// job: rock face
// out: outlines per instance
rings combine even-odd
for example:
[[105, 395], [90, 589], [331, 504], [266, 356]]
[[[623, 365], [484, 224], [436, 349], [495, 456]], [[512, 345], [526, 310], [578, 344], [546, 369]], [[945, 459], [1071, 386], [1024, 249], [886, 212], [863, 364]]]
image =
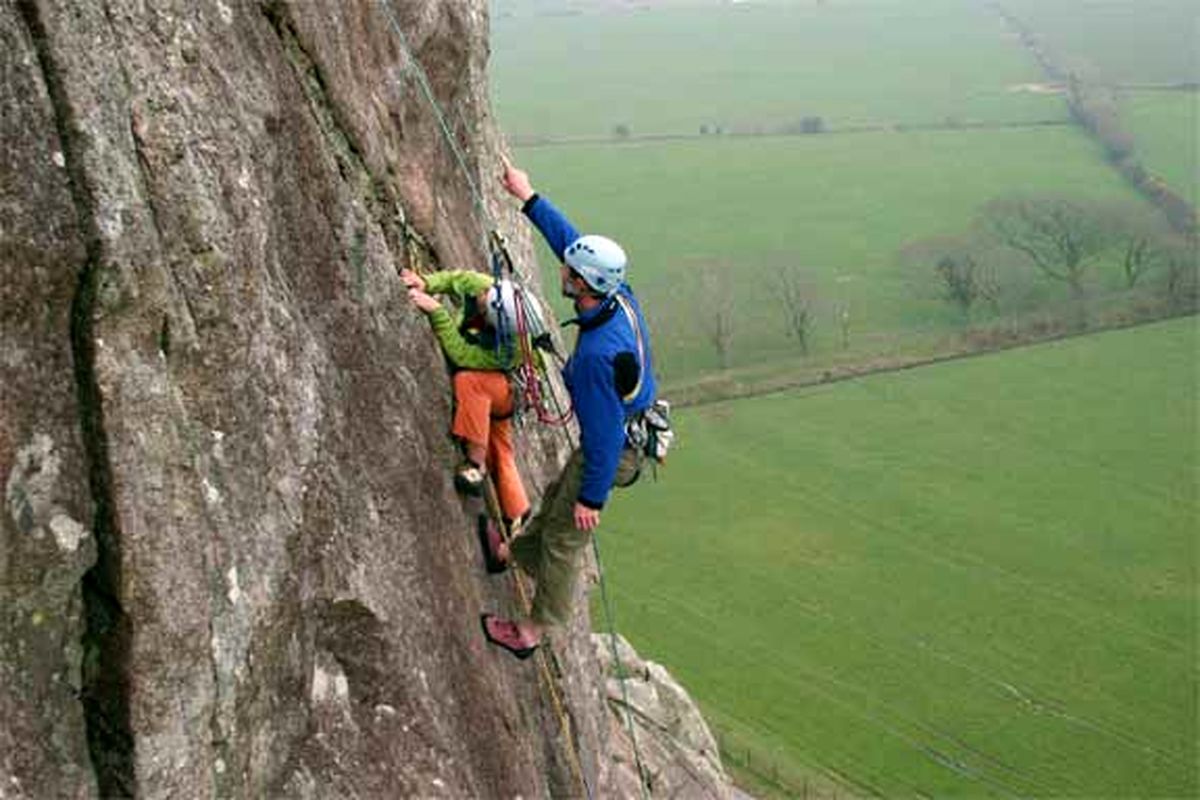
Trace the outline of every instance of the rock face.
[[[478, 627], [481, 609], [516, 610], [510, 583], [484, 576], [472, 530], [473, 508], [456, 496], [449, 478], [456, 455], [448, 436], [451, 396], [444, 363], [423, 316], [407, 303], [398, 268], [486, 268], [485, 237], [492, 220], [509, 235], [518, 264], [533, 263], [528, 231], [496, 187], [501, 141], [488, 116], [486, 0], [238, 1], [0, 0], [0, 334], [0, 487], [0, 797], [531, 797], [636, 793], [613, 765], [613, 740], [585, 615], [556, 638], [545, 672], [485, 646]], [[562, 433], [530, 426], [518, 434], [522, 468], [535, 501], [569, 454]], [[425, 91], [436, 97], [459, 153], [448, 147]]]
[[[661, 664], [643, 660], [620, 635], [594, 634], [592, 638], [606, 681], [606, 692], [616, 747], [613, 756], [635, 794], [639, 760], [652, 794], [663, 797], [727, 799], [731, 797], [731, 785], [722, 765], [717, 743], [698, 709], [686, 691]], [[631, 737], [626, 731], [631, 723], [635, 732]], [[636, 754], [630, 744], [636, 742]]]

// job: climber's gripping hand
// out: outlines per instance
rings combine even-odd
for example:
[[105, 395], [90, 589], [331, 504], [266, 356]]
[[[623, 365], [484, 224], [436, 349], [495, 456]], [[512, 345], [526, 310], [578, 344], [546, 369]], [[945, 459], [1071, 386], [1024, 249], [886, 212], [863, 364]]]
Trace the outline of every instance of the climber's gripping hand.
[[441, 303], [434, 297], [430, 295], [421, 289], [413, 287], [409, 289], [409, 297], [417, 307], [426, 313], [430, 313], [441, 307]]

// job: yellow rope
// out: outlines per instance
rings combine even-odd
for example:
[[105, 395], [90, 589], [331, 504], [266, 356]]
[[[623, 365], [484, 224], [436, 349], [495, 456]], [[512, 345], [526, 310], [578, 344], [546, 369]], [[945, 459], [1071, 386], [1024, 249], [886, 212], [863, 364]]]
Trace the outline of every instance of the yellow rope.
[[[546, 646], [538, 646], [539, 676], [550, 696], [555, 711], [559, 719], [570, 763], [575, 777], [586, 797], [592, 796], [583, 774], [582, 766], [572, 733], [570, 719], [566, 712], [550, 670]], [[485, 501], [506, 545], [511, 542], [511, 537], [502, 512], [491, 476], [487, 474], [485, 482]], [[528, 616], [532, 607], [528, 592], [516, 568], [512, 565], [510, 572], [525, 612]]]

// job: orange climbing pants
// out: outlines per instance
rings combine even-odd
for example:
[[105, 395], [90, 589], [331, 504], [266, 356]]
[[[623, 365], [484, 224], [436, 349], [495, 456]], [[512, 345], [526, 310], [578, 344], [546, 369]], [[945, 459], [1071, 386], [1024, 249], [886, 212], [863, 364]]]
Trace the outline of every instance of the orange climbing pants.
[[454, 386], [456, 407], [452, 430], [455, 436], [486, 449], [487, 455], [486, 469], [493, 477], [503, 514], [510, 520], [518, 519], [528, 511], [529, 503], [514, 456], [511, 417], [514, 409], [511, 387], [506, 375], [500, 372], [463, 370], [454, 374]]

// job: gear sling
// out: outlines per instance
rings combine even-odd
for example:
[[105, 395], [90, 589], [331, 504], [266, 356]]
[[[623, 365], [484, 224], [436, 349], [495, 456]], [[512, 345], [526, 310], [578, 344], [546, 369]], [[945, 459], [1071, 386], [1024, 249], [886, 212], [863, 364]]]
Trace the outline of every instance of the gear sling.
[[[651, 405], [642, 411], [627, 417], [625, 424], [625, 444], [621, 454], [614, 485], [622, 488], [630, 486], [639, 479], [645, 458], [650, 458], [656, 466], [663, 463], [675, 437], [670, 422], [670, 406], [668, 400], [656, 398]], [[628, 321], [635, 335], [638, 351], [636, 355], [637, 379], [633, 387], [620, 396], [623, 403], [631, 402], [641, 391], [645, 369], [645, 347], [643, 333], [636, 314], [625, 297], [618, 293], [613, 296]]]

